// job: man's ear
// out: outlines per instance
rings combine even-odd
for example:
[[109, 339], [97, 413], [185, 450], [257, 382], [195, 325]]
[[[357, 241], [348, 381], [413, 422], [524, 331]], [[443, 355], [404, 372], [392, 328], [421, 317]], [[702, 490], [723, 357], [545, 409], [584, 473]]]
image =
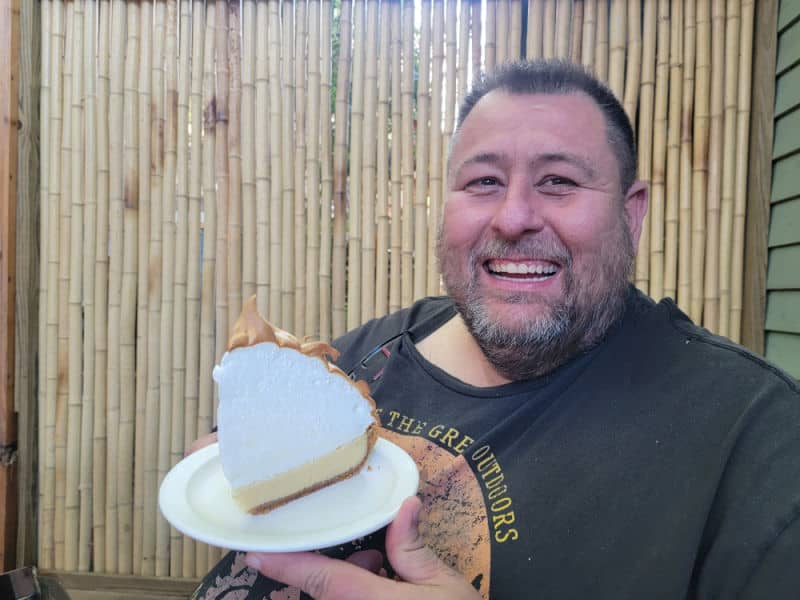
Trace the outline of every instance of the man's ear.
[[631, 186], [627, 192], [624, 201], [624, 215], [635, 253], [638, 253], [638, 246], [642, 231], [642, 225], [648, 207], [649, 199], [647, 183], [637, 180]]

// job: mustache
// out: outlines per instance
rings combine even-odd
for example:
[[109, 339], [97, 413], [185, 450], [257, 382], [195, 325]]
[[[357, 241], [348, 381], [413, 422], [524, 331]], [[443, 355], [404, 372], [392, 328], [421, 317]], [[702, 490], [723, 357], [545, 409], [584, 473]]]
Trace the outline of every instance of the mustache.
[[499, 259], [523, 256], [553, 262], [567, 268], [571, 267], [573, 261], [572, 256], [568, 249], [556, 239], [535, 235], [525, 237], [518, 240], [509, 240], [495, 237], [482, 239], [471, 249], [469, 258], [471, 264], [475, 266], [490, 258]]

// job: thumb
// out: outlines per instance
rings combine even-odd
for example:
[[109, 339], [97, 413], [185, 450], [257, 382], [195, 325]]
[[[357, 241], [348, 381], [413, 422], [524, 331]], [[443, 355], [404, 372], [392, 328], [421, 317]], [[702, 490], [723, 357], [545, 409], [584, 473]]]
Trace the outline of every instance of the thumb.
[[386, 540], [386, 549], [387, 557], [394, 570], [404, 581], [417, 584], [440, 585], [452, 581], [454, 576], [460, 578], [458, 574], [441, 561], [431, 548], [427, 546], [418, 529], [419, 519], [421, 508], [421, 501], [416, 497], [410, 497], [403, 502], [397, 516], [387, 529]]

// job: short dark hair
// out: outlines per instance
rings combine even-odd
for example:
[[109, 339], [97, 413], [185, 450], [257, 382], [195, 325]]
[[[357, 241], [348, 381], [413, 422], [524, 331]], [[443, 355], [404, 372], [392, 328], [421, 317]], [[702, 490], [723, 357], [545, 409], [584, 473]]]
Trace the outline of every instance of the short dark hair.
[[556, 59], [504, 63], [489, 75], [484, 77], [475, 85], [461, 103], [453, 143], [464, 121], [480, 99], [493, 90], [501, 90], [513, 95], [585, 93], [594, 101], [603, 114], [607, 125], [607, 138], [619, 164], [621, 189], [625, 193], [636, 179], [636, 149], [633, 129], [625, 110], [610, 89], [580, 65], [563, 60]]

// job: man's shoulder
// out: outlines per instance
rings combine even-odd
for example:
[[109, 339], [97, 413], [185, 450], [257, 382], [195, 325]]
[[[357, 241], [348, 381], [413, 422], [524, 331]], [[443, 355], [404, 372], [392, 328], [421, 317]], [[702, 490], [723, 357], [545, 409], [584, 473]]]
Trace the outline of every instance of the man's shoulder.
[[762, 384], [770, 380], [796, 394], [800, 394], [800, 387], [797, 380], [761, 356], [728, 338], [718, 335], [695, 323], [676, 304], [672, 299], [666, 298], [657, 303], [640, 293], [634, 301], [635, 306], [633, 319], [636, 323], [634, 330], [640, 332], [637, 343], [633, 345], [642, 356], [655, 356], [661, 359], [660, 371], [667, 377], [674, 375], [671, 366], [682, 371], [687, 369], [705, 375], [706, 380], [719, 382], [721, 377], [730, 377], [734, 380], [748, 380], [754, 383], [758, 379]]

